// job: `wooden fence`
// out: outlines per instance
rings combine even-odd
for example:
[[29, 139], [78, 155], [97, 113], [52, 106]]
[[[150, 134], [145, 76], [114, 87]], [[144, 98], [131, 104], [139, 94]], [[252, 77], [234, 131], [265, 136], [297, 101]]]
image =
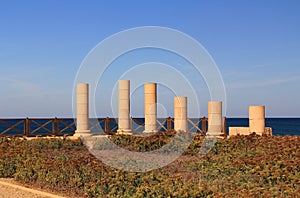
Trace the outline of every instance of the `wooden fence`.
[[[26, 136], [30, 137], [35, 136], [56, 136], [73, 135], [76, 129], [75, 120], [72, 118], [25, 118], [15, 119], [9, 118], [11, 119], [0, 119], [0, 136]], [[99, 133], [112, 134], [116, 133], [118, 127], [116, 118], [91, 118], [89, 127], [92, 133]], [[188, 131], [200, 133], [205, 134], [207, 130], [207, 118], [203, 117], [204, 118], [188, 118]], [[170, 118], [163, 118], [157, 119], [157, 126], [160, 131], [174, 131], [174, 118], [168, 117]], [[134, 133], [141, 133], [144, 129], [144, 118], [131, 118], [132, 122], [132, 129]], [[226, 119], [224, 119], [224, 125], [223, 134], [226, 135]]]
[[0, 136], [47, 136], [51, 135], [56, 136], [70, 135], [74, 134], [76, 128], [75, 124], [74, 119], [66, 118], [22, 118], [18, 119], [0, 119]]

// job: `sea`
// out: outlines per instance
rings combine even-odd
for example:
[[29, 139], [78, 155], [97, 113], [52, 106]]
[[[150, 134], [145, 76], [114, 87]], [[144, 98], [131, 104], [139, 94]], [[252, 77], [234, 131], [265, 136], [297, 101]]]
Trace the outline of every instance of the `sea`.
[[[267, 127], [271, 127], [273, 135], [277, 135], [281, 136], [288, 135], [296, 135], [300, 136], [300, 118], [266, 118], [265, 121], [265, 126]], [[226, 118], [227, 135], [228, 133], [228, 128], [232, 126], [232, 127], [236, 127], [240, 126], [241, 127], [245, 127], [249, 126], [249, 119], [247, 118]]]
[[[300, 118], [266, 118], [266, 127], [271, 127], [272, 129], [273, 135], [281, 136], [288, 135], [292, 136], [296, 135], [300, 136]], [[23, 122], [21, 120], [23, 119], [0, 119], [0, 136], [4, 136], [19, 135], [23, 133], [25, 127]], [[49, 122], [50, 119], [38, 119], [31, 122], [30, 127], [30, 131], [34, 131], [32, 135], [44, 135], [49, 134], [49, 130], [51, 132], [53, 126], [52, 122]], [[59, 130], [61, 130], [63, 135], [70, 135], [74, 134], [75, 130], [74, 118], [64, 118], [63, 122], [58, 124]], [[227, 135], [228, 133], [228, 127], [245, 127], [249, 126], [249, 118], [226, 118], [226, 123]], [[143, 131], [143, 127], [139, 125], [144, 123], [144, 118], [135, 118], [136, 123], [133, 124], [136, 133], [140, 133]], [[110, 123], [109, 127], [112, 131], [116, 131], [117, 127], [117, 122], [113, 119]], [[167, 127], [167, 123], [162, 121], [166, 119], [160, 119], [160, 121], [165, 128]], [[94, 119], [90, 121], [90, 125], [93, 121], [95, 125], [98, 121], [97, 119]], [[104, 130], [104, 122], [101, 122], [99, 126]], [[69, 125], [73, 125], [73, 128], [66, 128], [66, 124]], [[12, 129], [8, 130], [9, 126], [14, 126]], [[99, 128], [94, 128], [94, 131], [99, 131]], [[194, 123], [199, 119], [192, 119]], [[201, 128], [201, 121], [198, 125], [199, 128]], [[189, 123], [189, 128], [193, 127]], [[160, 128], [161, 132], [165, 129]]]

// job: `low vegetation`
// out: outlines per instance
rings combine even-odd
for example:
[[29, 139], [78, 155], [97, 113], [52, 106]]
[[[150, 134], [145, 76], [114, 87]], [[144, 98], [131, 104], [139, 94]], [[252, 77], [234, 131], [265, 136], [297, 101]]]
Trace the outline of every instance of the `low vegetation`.
[[[74, 197], [209, 197], [297, 197], [300, 193], [300, 136], [283, 136], [261, 137], [253, 134], [248, 136], [238, 136], [226, 139], [219, 139], [208, 153], [202, 157], [199, 156], [200, 146], [205, 147], [202, 136], [196, 135], [193, 142], [182, 156], [172, 163], [165, 167], [147, 172], [135, 173], [126, 172], [109, 167], [91, 155], [80, 140], [74, 141], [67, 139], [38, 139], [29, 141], [16, 138], [0, 138], [0, 177], [7, 177], [14, 178], [24, 184], [38, 187]], [[129, 150], [144, 151], [154, 150], [171, 141], [175, 134], [170, 133], [159, 133], [150, 137], [140, 137], [116, 135], [110, 137], [115, 143]]]

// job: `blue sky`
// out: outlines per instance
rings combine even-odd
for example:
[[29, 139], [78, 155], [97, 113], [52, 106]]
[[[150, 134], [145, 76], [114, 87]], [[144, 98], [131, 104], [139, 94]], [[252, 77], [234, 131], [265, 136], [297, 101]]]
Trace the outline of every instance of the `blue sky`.
[[[300, 11], [300, 1], [295, 0], [261, 1], [257, 0], [251, 1], [170, 1], [82, 1], [28, 0], [24, 1], [2, 0], [0, 6], [0, 86], [1, 93], [0, 102], [0, 117], [72, 117], [72, 92], [74, 80], [81, 63], [87, 54], [101, 41], [111, 35], [124, 30], [140, 26], [162, 26], [176, 29], [189, 35], [203, 45], [213, 58], [220, 70], [225, 84], [227, 96], [227, 107], [226, 116], [235, 117], [247, 117], [247, 111], [248, 105], [266, 105], [266, 116], [271, 117], [300, 117]], [[142, 100], [142, 87], [136, 91], [132, 100], [132, 116], [141, 116], [143, 111]], [[109, 101], [102, 101], [100, 92], [98, 108], [100, 112], [98, 116], [106, 116], [109, 112]], [[170, 96], [164, 97], [162, 93], [158, 99], [161, 104], [166, 104], [167, 114], [172, 114], [172, 106], [170, 102]], [[205, 115], [207, 110], [206, 104], [209, 98], [205, 90], [200, 102], [201, 110], [201, 115]], [[160, 88], [161, 92], [169, 93], [164, 88]]]

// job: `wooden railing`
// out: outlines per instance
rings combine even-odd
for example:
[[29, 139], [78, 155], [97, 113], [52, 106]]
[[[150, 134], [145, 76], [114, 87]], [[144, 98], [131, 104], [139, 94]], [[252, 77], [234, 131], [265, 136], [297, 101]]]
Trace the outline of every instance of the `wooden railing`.
[[[0, 136], [58, 136], [73, 135], [76, 129], [75, 120], [72, 118], [27, 118], [13, 119], [0, 119]], [[117, 119], [108, 117], [106, 118], [91, 118], [89, 127], [92, 133], [99, 133], [112, 134], [116, 133], [118, 128]], [[207, 118], [203, 117], [204, 118], [188, 118], [188, 131], [193, 132], [204, 134], [207, 132]], [[157, 126], [159, 131], [174, 131], [174, 118], [169, 117], [167, 118], [161, 118], [157, 120]], [[134, 133], [141, 133], [144, 129], [144, 122], [143, 118], [131, 118], [132, 124], [132, 129]], [[223, 134], [226, 136], [226, 120], [224, 120]]]
[[64, 118], [26, 118], [22, 119], [0, 119], [0, 136], [40, 136], [51, 135], [55, 136], [72, 135], [76, 129], [74, 119]]

